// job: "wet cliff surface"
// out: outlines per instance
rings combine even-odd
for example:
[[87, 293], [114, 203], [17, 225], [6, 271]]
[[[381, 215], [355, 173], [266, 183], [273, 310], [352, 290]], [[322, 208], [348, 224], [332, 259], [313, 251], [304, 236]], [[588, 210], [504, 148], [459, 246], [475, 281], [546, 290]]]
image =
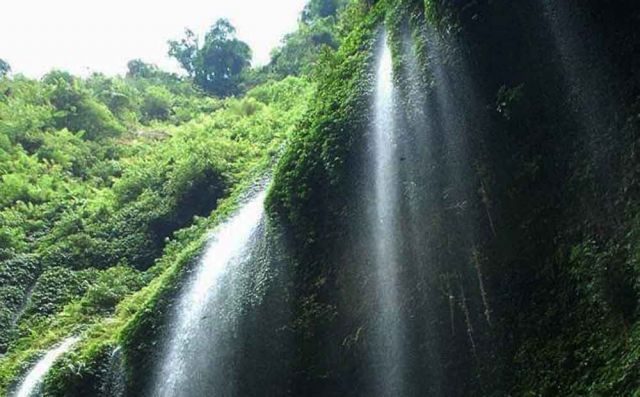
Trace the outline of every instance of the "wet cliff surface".
[[[269, 202], [270, 214], [284, 226], [298, 261], [292, 272], [297, 353], [291, 382], [292, 392], [307, 395], [628, 395], [638, 388], [637, 325], [637, 221], [638, 45], [637, 24], [640, 8], [632, 2], [538, 2], [389, 1], [362, 8], [357, 25], [320, 80], [319, 95], [299, 137], [288, 150], [278, 170]], [[385, 243], [394, 245], [394, 259], [384, 261], [395, 268], [393, 285], [376, 283], [379, 242], [370, 214], [379, 202], [375, 164], [376, 85], [381, 43], [386, 35], [393, 57], [393, 101], [388, 105], [393, 121], [392, 157], [386, 162], [395, 175], [383, 195], [394, 195], [394, 224], [388, 226]], [[390, 326], [382, 327], [380, 304], [391, 288], [395, 302]], [[379, 354], [389, 347], [392, 332], [400, 332], [393, 354]], [[380, 342], [379, 333], [386, 332], [387, 342]]]

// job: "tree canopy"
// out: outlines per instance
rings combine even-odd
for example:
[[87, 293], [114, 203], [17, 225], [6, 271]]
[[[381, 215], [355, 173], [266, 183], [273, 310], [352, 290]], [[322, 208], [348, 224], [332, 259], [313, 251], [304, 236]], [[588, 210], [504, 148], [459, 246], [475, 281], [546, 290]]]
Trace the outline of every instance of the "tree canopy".
[[319, 18], [323, 18], [336, 15], [340, 8], [346, 4], [346, 0], [310, 0], [305, 7], [302, 13], [301, 18], [303, 22], [309, 22]]
[[6, 76], [11, 70], [9, 63], [2, 59], [0, 59], [0, 77]]
[[275, 49], [272, 53], [272, 59], [269, 66], [272, 72], [281, 77], [289, 75], [306, 75], [312, 71], [323, 48], [337, 49], [339, 42], [337, 28], [338, 13], [347, 5], [347, 0], [310, 0], [303, 10], [297, 30], [285, 36], [280, 47]]
[[250, 47], [244, 42], [236, 38], [236, 30], [227, 19], [219, 19], [205, 35], [204, 42], [201, 46], [198, 37], [189, 29], [185, 29], [185, 35], [182, 39], [169, 41], [169, 55], [175, 58], [196, 84], [206, 92], [221, 97], [225, 97], [238, 94], [242, 91], [242, 74], [250, 65], [252, 55]]

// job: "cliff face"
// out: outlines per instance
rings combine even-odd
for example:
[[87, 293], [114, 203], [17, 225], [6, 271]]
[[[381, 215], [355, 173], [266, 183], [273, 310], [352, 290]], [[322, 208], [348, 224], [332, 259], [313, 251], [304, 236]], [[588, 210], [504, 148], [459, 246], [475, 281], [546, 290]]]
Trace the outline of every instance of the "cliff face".
[[[636, 343], [640, 330], [637, 325], [638, 275], [638, 129], [640, 124], [639, 34], [640, 6], [631, 1], [506, 1], [391, 0], [351, 7], [344, 18], [351, 31], [336, 54], [323, 58], [317, 97], [277, 170], [267, 206], [272, 219], [278, 222], [293, 256], [289, 270], [293, 316], [289, 325], [294, 346], [289, 391], [299, 395], [366, 395], [385, 385], [392, 371], [406, 395], [630, 395], [638, 389], [640, 366]], [[376, 245], [369, 219], [375, 205], [372, 137], [377, 56], [383, 35], [388, 38], [394, 65], [393, 117], [395, 126], [394, 155], [397, 224], [391, 227], [398, 271], [394, 286], [399, 300], [394, 315], [401, 333], [395, 365], [381, 367], [376, 359], [380, 291], [375, 282]]]

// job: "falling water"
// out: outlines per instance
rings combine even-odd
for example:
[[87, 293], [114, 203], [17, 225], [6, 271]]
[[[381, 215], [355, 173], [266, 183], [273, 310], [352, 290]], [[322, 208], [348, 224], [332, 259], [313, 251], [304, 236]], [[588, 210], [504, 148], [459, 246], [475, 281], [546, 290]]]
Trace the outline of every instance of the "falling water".
[[79, 338], [75, 337], [70, 337], [46, 353], [43, 358], [38, 361], [34, 367], [30, 370], [20, 386], [20, 387], [14, 397], [31, 397], [39, 394], [40, 388], [45, 376], [49, 370], [57, 360], [61, 356], [72, 348], [74, 344], [78, 342]]
[[392, 58], [387, 42], [383, 40], [377, 67], [374, 100], [374, 116], [372, 130], [374, 165], [374, 193], [375, 207], [372, 212], [372, 225], [374, 252], [374, 261], [376, 272], [377, 314], [374, 322], [375, 332], [374, 364], [378, 384], [376, 388], [378, 393], [385, 396], [398, 396], [403, 394], [402, 367], [402, 323], [400, 315], [398, 276], [399, 256], [396, 238], [398, 229], [399, 193], [396, 131], [394, 119], [394, 96]]
[[620, 86], [608, 61], [607, 53], [597, 34], [592, 31], [588, 18], [579, 5], [568, 2], [542, 0], [546, 20], [555, 41], [555, 45], [559, 53], [563, 76], [566, 81], [569, 104], [575, 114], [576, 122], [585, 133], [582, 137], [593, 163], [598, 165], [595, 170], [598, 183], [605, 187], [611, 188], [617, 178], [612, 178], [611, 159], [617, 157], [602, 148], [612, 148], [616, 146], [611, 140], [614, 136], [608, 130], [616, 121], [616, 112], [623, 107], [615, 93], [620, 91]]
[[101, 388], [101, 395], [112, 397], [121, 397], [125, 396], [125, 371], [121, 348], [117, 347], [113, 351], [109, 359], [109, 366], [107, 375], [104, 383]]
[[250, 253], [250, 242], [262, 219], [265, 193], [261, 192], [243, 206], [238, 213], [218, 228], [208, 244], [195, 272], [179, 300], [177, 310], [174, 315], [174, 323], [167, 350], [161, 364], [155, 384], [154, 396], [189, 396], [215, 393], [225, 395], [231, 394], [228, 389], [230, 382], [212, 376], [216, 371], [216, 357], [220, 352], [212, 352], [210, 347], [215, 345], [216, 332], [220, 332], [220, 324], [225, 320], [215, 316], [216, 294], [220, 293], [222, 281], [231, 268], [242, 263]]

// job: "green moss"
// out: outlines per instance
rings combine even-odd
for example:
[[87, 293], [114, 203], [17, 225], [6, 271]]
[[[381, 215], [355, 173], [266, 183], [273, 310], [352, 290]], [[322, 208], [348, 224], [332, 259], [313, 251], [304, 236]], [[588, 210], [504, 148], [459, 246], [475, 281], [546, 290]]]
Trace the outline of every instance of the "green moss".
[[75, 350], [71, 353], [65, 355], [55, 363], [46, 378], [43, 387], [45, 391], [43, 395], [49, 397], [58, 396], [84, 396], [109, 397], [108, 391], [109, 381], [112, 376], [114, 352], [117, 346], [113, 341], [99, 340], [92, 344], [83, 346], [80, 350]]
[[322, 200], [323, 192], [339, 195], [339, 188], [344, 181], [345, 171], [352, 146], [362, 133], [367, 121], [368, 92], [370, 88], [369, 74], [372, 67], [373, 48], [384, 7], [380, 1], [374, 11], [368, 13], [351, 29], [351, 33], [343, 39], [343, 44], [336, 53], [326, 53], [321, 61], [323, 66], [317, 74], [318, 85], [316, 97], [310, 105], [310, 110], [286, 150], [276, 169], [272, 186], [267, 199], [267, 207], [270, 214], [281, 218], [293, 231], [302, 249], [318, 237], [311, 234], [311, 227], [320, 215], [312, 209], [311, 201]]

